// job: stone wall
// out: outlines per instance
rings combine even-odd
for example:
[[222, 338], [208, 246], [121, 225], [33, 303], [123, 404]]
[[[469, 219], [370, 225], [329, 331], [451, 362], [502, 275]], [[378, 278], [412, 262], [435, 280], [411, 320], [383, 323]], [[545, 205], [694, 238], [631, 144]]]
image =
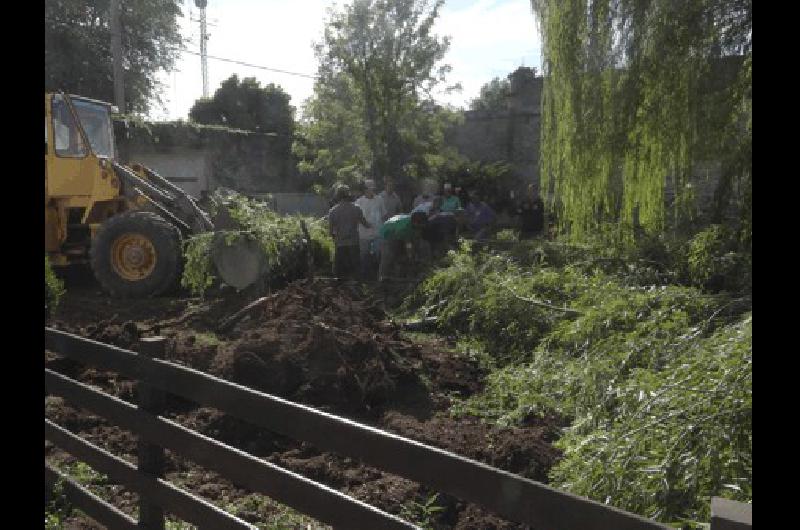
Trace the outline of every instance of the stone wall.
[[199, 196], [201, 190], [213, 190], [219, 187], [226, 187], [248, 194], [296, 191], [296, 165], [285, 139], [265, 134], [180, 122], [147, 123], [129, 120], [118, 120], [114, 122], [118, 156], [123, 163], [136, 162], [144, 164], [175, 183], [194, 196]]
[[[457, 148], [460, 153], [473, 161], [488, 162], [504, 161], [510, 164], [515, 175], [523, 181], [539, 185], [540, 179], [539, 156], [540, 147], [543, 77], [535, 77], [535, 73], [531, 68], [520, 67], [509, 75], [510, 92], [504, 109], [493, 111], [466, 111], [464, 122], [450, 130], [447, 137], [449, 143]], [[714, 205], [714, 197], [722, 170], [717, 162], [697, 163], [692, 172], [690, 185], [698, 214], [708, 213]], [[734, 80], [741, 58], [730, 58], [717, 64], [710, 75], [711, 83], [708, 88], [717, 90]], [[667, 177], [665, 181], [665, 199], [668, 206], [673, 202], [675, 194], [674, 179]]]
[[535, 72], [529, 68], [521, 67], [509, 75], [510, 85], [510, 92], [505, 109], [494, 111], [465, 111], [465, 121], [449, 132], [448, 141], [457, 148], [460, 153], [473, 161], [490, 162], [504, 161], [510, 164], [515, 175], [525, 182], [539, 183], [539, 147], [542, 85], [543, 79], [535, 76]]

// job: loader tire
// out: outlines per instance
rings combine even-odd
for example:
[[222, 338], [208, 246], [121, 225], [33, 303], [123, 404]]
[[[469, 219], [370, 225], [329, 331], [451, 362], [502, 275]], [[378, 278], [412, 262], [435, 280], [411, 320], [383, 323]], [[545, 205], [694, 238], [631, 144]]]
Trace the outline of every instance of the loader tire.
[[113, 216], [101, 225], [92, 244], [90, 252], [91, 265], [96, 278], [103, 288], [113, 296], [124, 298], [142, 298], [161, 295], [175, 286], [182, 270], [181, 234], [176, 227], [154, 213], [143, 211], [134, 211]]

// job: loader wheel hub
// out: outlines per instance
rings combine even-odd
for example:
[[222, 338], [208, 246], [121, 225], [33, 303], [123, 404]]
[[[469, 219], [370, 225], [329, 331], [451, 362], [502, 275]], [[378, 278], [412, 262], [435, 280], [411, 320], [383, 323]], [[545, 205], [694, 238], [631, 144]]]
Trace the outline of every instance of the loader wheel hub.
[[129, 233], [119, 237], [113, 242], [111, 250], [111, 263], [116, 273], [121, 277], [130, 281], [136, 281], [148, 277], [153, 271], [157, 262], [155, 247], [149, 239], [141, 234]]

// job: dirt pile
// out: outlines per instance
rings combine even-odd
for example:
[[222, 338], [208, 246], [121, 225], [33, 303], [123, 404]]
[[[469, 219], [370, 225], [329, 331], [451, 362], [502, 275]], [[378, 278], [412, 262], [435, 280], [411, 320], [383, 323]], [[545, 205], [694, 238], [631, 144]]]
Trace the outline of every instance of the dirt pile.
[[539, 425], [524, 428], [510, 427], [501, 427], [485, 423], [473, 418], [463, 418], [457, 419], [449, 416], [439, 415], [423, 421], [392, 411], [384, 416], [382, 423], [387, 430], [393, 431], [405, 437], [411, 438], [538, 481], [546, 481], [549, 469], [561, 455], [560, 451], [552, 446], [548, 440], [554, 439], [559, 426], [549, 419], [542, 419]]
[[[534, 419], [519, 427], [500, 427], [484, 424], [475, 419], [449, 417], [453, 396], [467, 397], [483, 389], [486, 374], [475, 359], [456, 353], [451, 340], [429, 337], [405, 338], [383, 309], [379, 289], [370, 294], [360, 285], [321, 280], [295, 282], [261, 301], [243, 318], [222, 333], [219, 326], [248, 303], [239, 296], [165, 302], [154, 299], [149, 312], [143, 311], [147, 302], [117, 303], [111, 312], [104, 299], [92, 300], [88, 293], [68, 293], [66, 304], [77, 310], [62, 313], [56, 328], [135, 351], [142, 336], [162, 335], [168, 338], [166, 359], [298, 402], [346, 416], [541, 481], [559, 453], [549, 445], [558, 432], [559, 422]], [[436, 496], [437, 511], [426, 515], [425, 506], [437, 493], [422, 485], [368, 466], [361, 461], [326, 452], [170, 394], [164, 416], [180, 424], [410, 520], [425, 521], [435, 529], [509, 529], [521, 527], [477, 507], [443, 494]], [[46, 399], [47, 417], [127, 459], [135, 455], [136, 437], [57, 398]], [[250, 493], [168, 451], [167, 474], [192, 492], [213, 500], [245, 499]], [[135, 382], [46, 352], [46, 366], [135, 404]], [[250, 521], [269, 519], [266, 508], [252, 515], [241, 504], [239, 515]], [[124, 488], [111, 496], [125, 507], [131, 500]], [[61, 458], [62, 452], [52, 447], [48, 459]]]
[[304, 280], [295, 283], [267, 298], [248, 317], [231, 330], [230, 339], [220, 346], [209, 368], [212, 373], [244, 385], [305, 403], [346, 413], [369, 413], [391, 402], [404, 399], [424, 386], [416, 373], [421, 361], [420, 348], [400, 337], [399, 328], [387, 320], [387, 316], [374, 300], [355, 289], [342, 285]]

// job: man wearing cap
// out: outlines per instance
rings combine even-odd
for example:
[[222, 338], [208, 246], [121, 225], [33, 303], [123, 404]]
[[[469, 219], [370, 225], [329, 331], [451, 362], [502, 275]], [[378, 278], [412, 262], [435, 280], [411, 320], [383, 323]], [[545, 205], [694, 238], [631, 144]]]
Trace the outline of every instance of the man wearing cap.
[[354, 202], [362, 211], [370, 227], [358, 226], [360, 266], [362, 277], [367, 278], [374, 269], [373, 265], [380, 253], [379, 229], [387, 217], [383, 199], [375, 194], [375, 182], [368, 178], [364, 183], [365, 193]]
[[371, 227], [360, 208], [353, 203], [349, 187], [341, 184], [336, 191], [335, 196], [337, 203], [329, 212], [328, 217], [330, 232], [335, 244], [334, 267], [334, 275], [339, 278], [353, 277], [359, 268], [359, 225], [369, 228]]

